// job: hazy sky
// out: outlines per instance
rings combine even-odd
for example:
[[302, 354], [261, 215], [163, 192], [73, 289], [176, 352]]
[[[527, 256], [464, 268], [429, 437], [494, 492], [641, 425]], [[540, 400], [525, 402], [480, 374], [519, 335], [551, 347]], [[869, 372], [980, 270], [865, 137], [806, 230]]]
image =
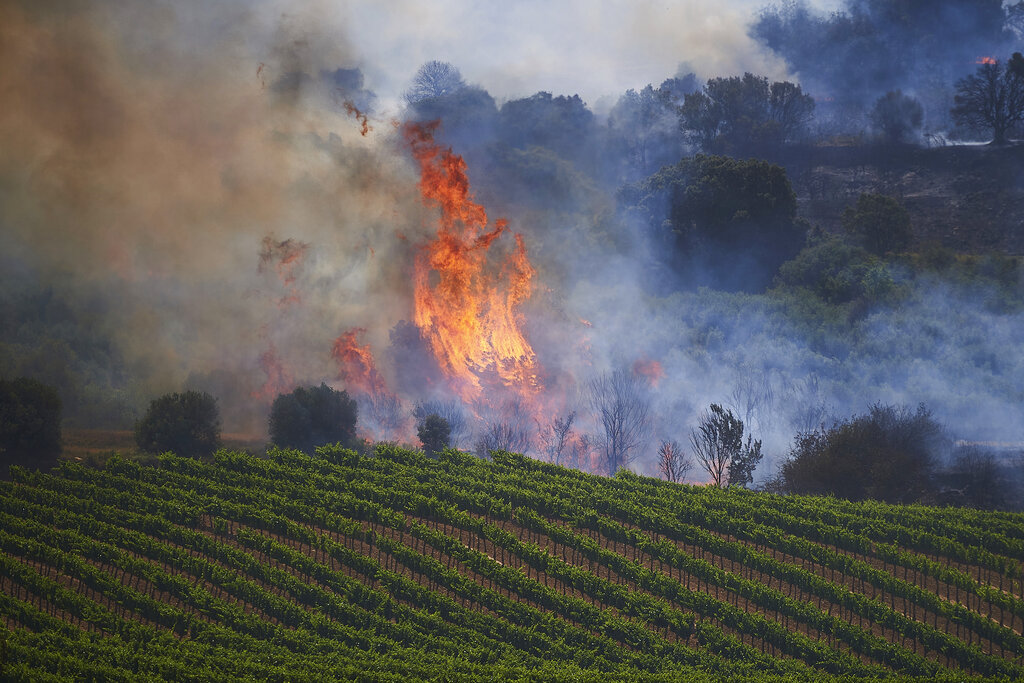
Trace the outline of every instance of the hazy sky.
[[[434, 59], [455, 63], [468, 82], [482, 86], [499, 99], [523, 97], [544, 89], [555, 94], [578, 94], [594, 106], [603, 95], [615, 97], [628, 88], [639, 88], [675, 75], [681, 64], [701, 77], [734, 74], [748, 70], [775, 77], [786, 75], [782, 62], [764, 53], [746, 34], [746, 28], [768, 0], [515, 0], [507, 2], [475, 2], [467, 0], [397, 0], [378, 2], [359, 1], [300, 5], [304, 11], [319, 14], [316, 25], [328, 31], [339, 30], [366, 76], [368, 87], [378, 92], [383, 103], [395, 103], [414, 72], [424, 62]], [[839, 0], [818, 0], [814, 3], [824, 8], [835, 7]]]

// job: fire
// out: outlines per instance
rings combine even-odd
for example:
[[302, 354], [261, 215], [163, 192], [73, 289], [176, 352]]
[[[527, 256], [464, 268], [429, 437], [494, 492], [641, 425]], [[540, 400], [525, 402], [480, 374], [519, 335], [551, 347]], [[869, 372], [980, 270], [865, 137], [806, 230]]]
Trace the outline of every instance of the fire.
[[463, 158], [435, 143], [433, 136], [439, 122], [425, 124], [409, 123], [403, 131], [421, 171], [420, 189], [425, 205], [440, 207], [440, 218], [435, 238], [420, 249], [414, 264], [414, 321], [427, 339], [440, 366], [457, 393], [469, 404], [481, 400], [484, 385], [505, 387], [527, 400], [540, 392], [538, 361], [523, 332], [520, 305], [531, 295], [533, 272], [522, 236], [514, 233], [514, 247], [497, 268], [488, 263], [489, 250], [509, 229], [505, 219], [489, 224], [485, 208], [473, 200]]
[[976, 58], [975, 63], [979, 65], [994, 65], [998, 63], [998, 61], [996, 58], [989, 56], [984, 56]]
[[332, 348], [331, 355], [337, 362], [339, 366], [339, 378], [345, 382], [347, 388], [353, 392], [370, 396], [388, 393], [384, 379], [378, 371], [369, 345], [359, 345], [358, 337], [367, 331], [363, 328], [357, 328], [341, 334], [335, 341]]
[[251, 394], [253, 398], [270, 401], [280, 394], [287, 393], [293, 389], [295, 385], [294, 377], [288, 372], [280, 358], [274, 344], [270, 343], [267, 350], [259, 358], [259, 364], [266, 376], [265, 382], [261, 388]]
[[664, 375], [664, 371], [659, 361], [640, 358], [633, 363], [632, 372], [636, 375], [644, 377], [648, 379], [652, 386], [657, 386], [658, 382]]

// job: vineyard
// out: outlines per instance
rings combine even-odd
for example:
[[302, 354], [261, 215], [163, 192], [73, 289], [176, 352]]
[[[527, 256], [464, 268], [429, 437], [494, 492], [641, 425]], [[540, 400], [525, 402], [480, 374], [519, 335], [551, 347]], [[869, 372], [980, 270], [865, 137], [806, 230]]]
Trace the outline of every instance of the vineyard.
[[165, 455], [157, 468], [114, 457], [103, 470], [65, 463], [51, 475], [15, 469], [13, 482], [0, 482], [0, 675], [5, 680], [548, 680], [819, 680], [832, 678], [1019, 679], [1024, 675], [1024, 515], [804, 498], [671, 484], [626, 473], [607, 479], [500, 452], [490, 461], [447, 450], [437, 461], [398, 447], [379, 446], [370, 458], [339, 448], [322, 448], [315, 457], [278, 449], [266, 459], [223, 451], [210, 463]]

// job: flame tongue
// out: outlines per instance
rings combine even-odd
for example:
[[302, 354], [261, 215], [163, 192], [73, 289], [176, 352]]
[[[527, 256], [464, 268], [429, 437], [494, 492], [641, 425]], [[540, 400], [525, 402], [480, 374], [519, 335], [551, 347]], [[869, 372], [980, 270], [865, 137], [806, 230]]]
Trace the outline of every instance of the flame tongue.
[[464, 160], [449, 149], [442, 149], [432, 138], [438, 122], [406, 125], [404, 133], [421, 171], [420, 189], [427, 206], [439, 206], [441, 213], [436, 238], [422, 248], [415, 261], [414, 282], [415, 289], [414, 322], [426, 336], [443, 371], [463, 400], [472, 403], [481, 400], [484, 384], [505, 386], [526, 399], [539, 393], [537, 357], [521, 329], [522, 318], [518, 306], [531, 295], [533, 271], [521, 235], [515, 234], [515, 247], [503, 260], [499, 269], [488, 264], [488, 250], [508, 229], [507, 222], [498, 219], [490, 228], [485, 208], [472, 200]]

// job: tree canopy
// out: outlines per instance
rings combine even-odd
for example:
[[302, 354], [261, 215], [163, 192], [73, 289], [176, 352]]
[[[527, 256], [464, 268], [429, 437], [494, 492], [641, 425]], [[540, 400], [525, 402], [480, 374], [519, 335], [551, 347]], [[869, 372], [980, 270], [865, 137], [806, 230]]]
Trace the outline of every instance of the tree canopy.
[[152, 401], [146, 413], [136, 425], [136, 443], [141, 450], [152, 453], [173, 452], [182, 457], [203, 457], [211, 455], [220, 445], [221, 420], [215, 398], [208, 393], [189, 390], [181, 393], [166, 394]]
[[756, 291], [769, 285], [779, 265], [796, 254], [806, 240], [807, 224], [797, 218], [797, 200], [785, 172], [780, 166], [757, 160], [740, 161], [726, 157], [697, 155], [665, 168], [641, 182], [627, 186], [620, 192], [619, 201], [624, 210], [643, 222], [658, 240], [666, 245], [665, 256], [685, 285], [706, 285], [724, 289]]
[[350, 398], [346, 391], [338, 391], [322, 383], [319, 387], [298, 387], [292, 393], [279, 395], [273, 403], [269, 417], [269, 431], [272, 442], [281, 447], [292, 447], [311, 453], [320, 445], [339, 443], [347, 448], [358, 444], [355, 430], [358, 414], [357, 402]]
[[960, 79], [956, 84], [955, 104], [951, 112], [956, 123], [969, 129], [991, 129], [994, 144], [1001, 145], [1007, 143], [1007, 133], [1024, 120], [1024, 56], [1017, 51], [1006, 63], [992, 60], [980, 65], [975, 74]]
[[6, 472], [7, 466], [14, 464], [25, 466], [46, 468], [54, 465], [61, 451], [61, 401], [55, 388], [33, 379], [23, 377], [11, 380], [0, 379], [0, 471]]

